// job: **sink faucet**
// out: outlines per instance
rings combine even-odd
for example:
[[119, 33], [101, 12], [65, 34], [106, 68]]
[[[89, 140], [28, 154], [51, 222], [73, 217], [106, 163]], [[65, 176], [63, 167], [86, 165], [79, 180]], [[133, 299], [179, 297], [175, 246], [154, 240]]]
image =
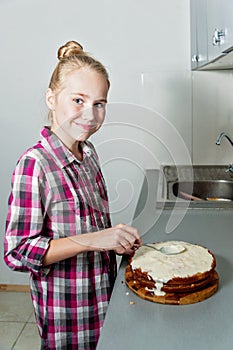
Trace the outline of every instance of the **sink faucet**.
[[216, 145], [220, 145], [223, 138], [226, 137], [233, 147], [233, 142], [231, 138], [228, 133], [225, 132], [221, 132], [216, 141]]
[[[229, 141], [232, 146], [233, 146], [233, 141], [228, 133], [224, 132], [221, 132], [216, 141], [216, 145], [220, 145], [222, 141], [223, 138], [226, 137], [228, 141]], [[233, 176], [233, 164], [230, 164], [227, 169], [226, 172], [230, 172]]]

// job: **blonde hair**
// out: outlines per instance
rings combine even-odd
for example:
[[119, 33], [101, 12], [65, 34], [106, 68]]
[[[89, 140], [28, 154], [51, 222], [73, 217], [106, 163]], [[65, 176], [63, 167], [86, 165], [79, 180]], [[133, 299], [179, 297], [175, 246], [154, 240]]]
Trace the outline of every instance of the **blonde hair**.
[[59, 48], [57, 53], [57, 57], [59, 61], [54, 70], [50, 80], [49, 87], [53, 90], [55, 94], [59, 93], [62, 89], [67, 75], [73, 71], [80, 68], [87, 67], [101, 74], [106, 80], [108, 87], [110, 86], [109, 77], [107, 72], [103, 64], [84, 51], [82, 45], [75, 41], [69, 41]]

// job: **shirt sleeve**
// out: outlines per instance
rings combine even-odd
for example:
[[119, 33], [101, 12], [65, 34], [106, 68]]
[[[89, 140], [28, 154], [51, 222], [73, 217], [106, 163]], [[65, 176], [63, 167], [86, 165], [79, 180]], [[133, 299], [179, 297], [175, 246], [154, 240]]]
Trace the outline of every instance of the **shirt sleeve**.
[[49, 272], [49, 267], [42, 267], [42, 260], [49, 246], [50, 237], [46, 237], [46, 233], [44, 229], [44, 218], [42, 198], [40, 194], [41, 182], [40, 178], [41, 172], [38, 162], [34, 159], [26, 156], [20, 159], [12, 176], [12, 189], [8, 203], [8, 212], [6, 222], [6, 230], [4, 242], [4, 259], [7, 265], [12, 269], [16, 271], [27, 272], [31, 272], [37, 274], [45, 274]]

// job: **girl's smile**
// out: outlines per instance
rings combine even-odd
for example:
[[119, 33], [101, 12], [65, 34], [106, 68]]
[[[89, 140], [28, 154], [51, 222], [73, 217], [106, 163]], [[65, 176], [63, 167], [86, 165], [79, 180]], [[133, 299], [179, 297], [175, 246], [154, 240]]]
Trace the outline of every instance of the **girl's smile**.
[[85, 131], [88, 132], [96, 127], [96, 125], [91, 125], [79, 123], [75, 121], [74, 120], [74, 124], [75, 124], [80, 127]]

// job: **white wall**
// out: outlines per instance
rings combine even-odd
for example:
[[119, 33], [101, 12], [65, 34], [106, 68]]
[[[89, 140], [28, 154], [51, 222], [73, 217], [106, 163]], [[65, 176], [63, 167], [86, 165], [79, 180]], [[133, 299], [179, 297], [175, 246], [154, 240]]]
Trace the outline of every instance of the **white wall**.
[[[86, 50], [102, 61], [109, 70], [111, 82], [110, 103], [105, 126], [94, 139], [98, 148], [109, 190], [113, 222], [131, 222], [145, 169], [158, 167], [163, 163], [178, 161], [183, 162], [192, 146], [191, 114], [190, 44], [189, 39], [189, 0], [147, 0], [143, 2], [136, 0], [100, 0], [96, 1], [58, 0], [1, 0], [0, 5], [0, 40], [1, 44], [0, 65], [0, 88], [1, 126], [0, 130], [1, 180], [0, 196], [1, 200], [1, 230], [3, 239], [8, 195], [10, 188], [10, 177], [17, 159], [24, 150], [38, 139], [41, 126], [47, 122], [44, 96], [51, 73], [56, 63], [56, 52], [59, 46], [68, 40], [73, 39], [80, 41]], [[0, 272], [0, 283], [26, 283], [27, 276], [11, 272], [5, 265], [1, 263]], [[180, 158], [176, 151], [176, 137], [184, 149], [184, 159]]]

